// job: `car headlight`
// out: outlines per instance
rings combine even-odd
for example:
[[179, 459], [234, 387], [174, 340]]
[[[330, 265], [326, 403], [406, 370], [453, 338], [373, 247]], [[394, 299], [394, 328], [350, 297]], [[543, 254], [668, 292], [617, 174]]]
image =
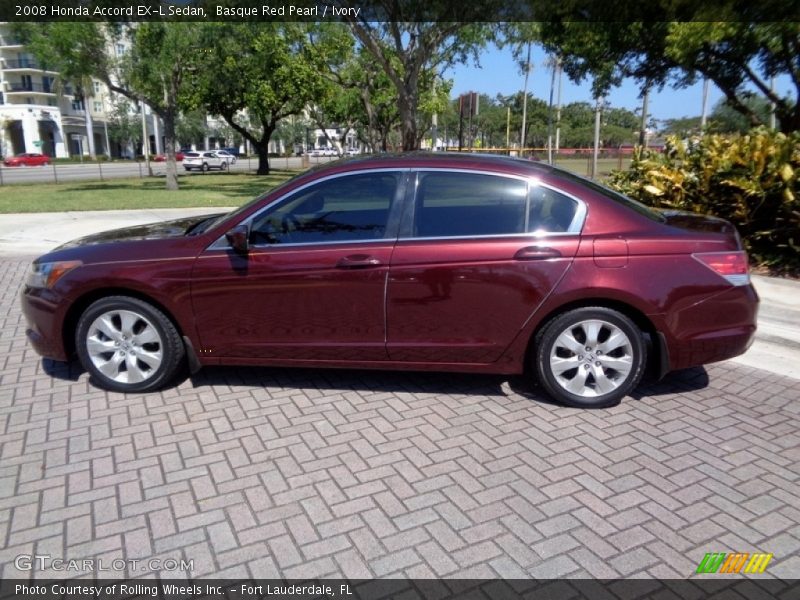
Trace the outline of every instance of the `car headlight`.
[[33, 262], [27, 276], [26, 285], [32, 288], [44, 288], [51, 289], [62, 276], [82, 264], [81, 261], [57, 261], [53, 262]]

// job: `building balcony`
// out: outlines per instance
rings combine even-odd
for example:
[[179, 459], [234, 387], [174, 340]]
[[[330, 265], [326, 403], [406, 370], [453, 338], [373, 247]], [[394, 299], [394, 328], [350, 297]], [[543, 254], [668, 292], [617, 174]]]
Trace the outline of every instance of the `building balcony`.
[[23, 45], [22, 41], [12, 36], [5, 35], [0, 37], [0, 47], [14, 47]]
[[41, 68], [36, 60], [32, 59], [5, 59], [4, 61], [6, 70], [19, 69], [28, 69], [41, 70]]
[[47, 86], [37, 83], [13, 82], [7, 82], [7, 86], [6, 94], [21, 93], [35, 93], [39, 94], [56, 95], [51, 86]]

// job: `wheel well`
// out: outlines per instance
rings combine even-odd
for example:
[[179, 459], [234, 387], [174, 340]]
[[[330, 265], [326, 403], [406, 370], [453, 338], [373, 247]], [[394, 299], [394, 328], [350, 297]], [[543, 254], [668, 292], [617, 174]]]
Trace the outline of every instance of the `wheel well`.
[[182, 329], [169, 310], [162, 304], [156, 301], [151, 297], [143, 293], [125, 288], [104, 288], [91, 291], [77, 299], [69, 309], [65, 317], [62, 333], [63, 344], [67, 355], [71, 356], [75, 354], [75, 334], [78, 322], [83, 312], [94, 302], [102, 298], [113, 296], [126, 296], [138, 299], [148, 303], [157, 308], [168, 317], [180, 335], [184, 335]]
[[660, 368], [661, 360], [660, 354], [661, 350], [657, 337], [657, 329], [644, 313], [627, 303], [605, 298], [589, 298], [574, 301], [560, 306], [548, 313], [539, 323], [531, 335], [526, 352], [524, 368], [528, 370], [532, 364], [533, 354], [535, 347], [535, 341], [540, 331], [553, 319], [564, 313], [577, 308], [590, 307], [602, 307], [611, 309], [621, 313], [631, 319], [638, 328], [646, 335], [647, 357], [647, 372], [656, 371]]

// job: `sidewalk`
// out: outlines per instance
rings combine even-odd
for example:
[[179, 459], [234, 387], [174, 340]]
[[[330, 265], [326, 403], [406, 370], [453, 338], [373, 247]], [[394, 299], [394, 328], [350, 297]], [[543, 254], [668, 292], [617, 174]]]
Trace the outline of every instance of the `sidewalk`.
[[[225, 207], [198, 208], [98, 211], [54, 213], [10, 214], [0, 215], [0, 257], [43, 254], [61, 243], [86, 235], [104, 230], [194, 215], [209, 214], [229, 210]], [[744, 355], [735, 359], [737, 363], [800, 380], [800, 282], [753, 275], [753, 282], [761, 298], [757, 338], [750, 350]]]

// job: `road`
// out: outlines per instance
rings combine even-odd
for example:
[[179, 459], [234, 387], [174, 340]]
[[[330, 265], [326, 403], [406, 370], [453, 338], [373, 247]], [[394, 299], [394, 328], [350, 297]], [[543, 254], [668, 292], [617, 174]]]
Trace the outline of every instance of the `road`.
[[[598, 412], [555, 406], [521, 378], [447, 374], [210, 367], [160, 393], [121, 395], [98, 390], [77, 365], [40, 360], [27, 342], [18, 297], [31, 256], [79, 234], [193, 213], [184, 209], [0, 215], [0, 334], [4, 359], [0, 367], [0, 578], [64, 578], [66, 573], [38, 565], [21, 571], [14, 557], [32, 554], [126, 562], [121, 576], [248, 578], [642, 578], [681, 579], [692, 577], [706, 553], [720, 551], [769, 552], [775, 556], [760, 579], [795, 579], [800, 571], [799, 434], [797, 354], [798, 283], [754, 278], [763, 300], [759, 339], [743, 361], [731, 361], [671, 374], [661, 382], [644, 384], [618, 406]], [[134, 570], [129, 559], [139, 560], [151, 573]], [[99, 576], [82, 568], [68, 576]], [[177, 573], [157, 566], [180, 563]]]
[[[31, 183], [59, 183], [83, 180], [97, 180], [144, 177], [148, 176], [147, 166], [144, 162], [121, 161], [113, 162], [51, 164], [45, 167], [0, 167], [0, 177], [3, 185]], [[314, 165], [332, 161], [336, 157], [310, 157], [305, 165], [300, 157], [270, 158], [270, 166], [279, 169], [300, 169], [309, 164]], [[258, 158], [240, 158], [231, 167], [231, 171], [236, 172], [256, 171], [258, 164]], [[151, 162], [150, 166], [154, 176], [164, 176], [166, 165], [162, 162]], [[182, 166], [178, 164], [179, 173], [184, 174]], [[192, 171], [192, 174], [202, 175], [197, 171]]]

